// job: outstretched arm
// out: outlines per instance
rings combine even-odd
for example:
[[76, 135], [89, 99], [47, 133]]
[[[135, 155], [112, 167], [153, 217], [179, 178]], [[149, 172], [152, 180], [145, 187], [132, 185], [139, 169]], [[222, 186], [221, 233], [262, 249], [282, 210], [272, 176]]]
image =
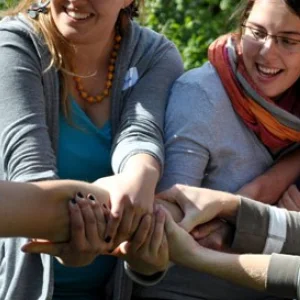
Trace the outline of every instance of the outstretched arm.
[[249, 183], [243, 186], [237, 193], [264, 203], [275, 204], [283, 194], [287, 190], [289, 186], [293, 184], [300, 175], [299, 161], [300, 157], [300, 150], [298, 149], [284, 156], [272, 167], [263, 174], [259, 176]]
[[0, 236], [4, 237], [21, 236], [48, 239], [52, 241], [66, 241], [69, 237], [69, 226], [68, 201], [74, 197], [76, 193], [80, 192], [86, 194], [92, 193], [96, 196], [98, 200], [107, 204], [109, 200], [107, 193], [94, 185], [83, 182], [68, 180], [38, 182], [32, 183], [0, 182]]
[[176, 224], [168, 214], [166, 214], [167, 218], [165, 228], [169, 245], [170, 259], [174, 262], [197, 271], [204, 272], [228, 281], [241, 285], [259, 290], [266, 290], [278, 296], [295, 298], [297, 295], [298, 277], [300, 266], [300, 261], [299, 257], [288, 256], [284, 255], [275, 255], [231, 254], [223, 253], [208, 249], [201, 246], [184, 230]]

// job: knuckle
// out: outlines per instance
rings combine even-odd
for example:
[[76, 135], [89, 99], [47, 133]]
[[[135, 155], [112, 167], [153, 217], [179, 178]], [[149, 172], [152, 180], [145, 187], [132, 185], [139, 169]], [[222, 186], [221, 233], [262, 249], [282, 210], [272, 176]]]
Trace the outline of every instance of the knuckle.
[[111, 214], [111, 218], [113, 222], [120, 222], [121, 220], [121, 216], [122, 218], [121, 212], [117, 211], [115, 212], [114, 212]]

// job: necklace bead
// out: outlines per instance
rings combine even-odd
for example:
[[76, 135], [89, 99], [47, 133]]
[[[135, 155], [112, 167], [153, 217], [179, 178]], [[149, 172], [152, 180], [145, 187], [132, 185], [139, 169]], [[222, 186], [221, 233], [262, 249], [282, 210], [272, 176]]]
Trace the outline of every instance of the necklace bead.
[[113, 49], [111, 53], [109, 63], [110, 63], [108, 67], [106, 79], [105, 86], [104, 90], [99, 94], [94, 96], [90, 95], [84, 88], [82, 82], [82, 78], [77, 76], [73, 76], [75, 87], [79, 95], [82, 99], [90, 104], [99, 103], [103, 101], [107, 96], [109, 96], [111, 88], [112, 88], [116, 61], [120, 47], [120, 44], [122, 39], [121, 35], [117, 34], [115, 35]]

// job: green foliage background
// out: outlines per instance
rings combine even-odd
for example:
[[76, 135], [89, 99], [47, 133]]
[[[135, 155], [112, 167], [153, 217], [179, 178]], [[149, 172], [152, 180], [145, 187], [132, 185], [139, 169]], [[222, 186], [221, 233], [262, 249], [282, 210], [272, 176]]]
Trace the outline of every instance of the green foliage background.
[[236, 6], [239, 1], [235, 0], [150, 0], [146, 2], [145, 24], [157, 31], [163, 33], [175, 43], [179, 49], [182, 55], [185, 64], [185, 68], [188, 69], [201, 65], [207, 59], [207, 49], [209, 45], [216, 37], [229, 31], [233, 26], [229, 20]]
[[[144, 25], [148, 26], [159, 32], [164, 34], [176, 44], [180, 51], [184, 60], [186, 70], [200, 65], [206, 60], [207, 54], [207, 46], [218, 36], [229, 31], [232, 25], [229, 19], [236, 6], [237, 0], [145, 0], [146, 5], [144, 13], [141, 19]], [[0, 9], [6, 8], [17, 2], [17, 0], [0, 0]]]

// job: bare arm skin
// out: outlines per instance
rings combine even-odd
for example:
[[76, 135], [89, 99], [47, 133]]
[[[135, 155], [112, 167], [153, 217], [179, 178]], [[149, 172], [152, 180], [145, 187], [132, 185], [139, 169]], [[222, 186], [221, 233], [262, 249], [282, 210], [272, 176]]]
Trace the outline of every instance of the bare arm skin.
[[243, 186], [237, 193], [242, 195], [259, 201], [265, 203], [271, 204], [275, 204], [291, 184], [295, 183], [296, 179], [300, 176], [300, 169], [299, 165], [300, 155], [300, 149], [298, 149], [281, 158], [276, 164], [263, 174], [259, 176], [249, 183]]
[[235, 283], [260, 290], [264, 290], [266, 280], [268, 265], [269, 267], [270, 256], [264, 255], [244, 255], [230, 254], [219, 252], [202, 247], [183, 229], [177, 225], [166, 212], [167, 218], [165, 228], [169, 246], [170, 258], [174, 263], [179, 264], [197, 271], [204, 272]]
[[69, 226], [68, 201], [74, 197], [77, 191], [86, 194], [93, 193], [99, 202], [108, 204], [109, 198], [107, 193], [95, 185], [83, 182], [67, 180], [54, 181], [50, 181], [30, 183], [0, 182], [0, 236], [7, 237], [19, 236], [40, 238], [58, 242], [68, 240], [69, 236]]

